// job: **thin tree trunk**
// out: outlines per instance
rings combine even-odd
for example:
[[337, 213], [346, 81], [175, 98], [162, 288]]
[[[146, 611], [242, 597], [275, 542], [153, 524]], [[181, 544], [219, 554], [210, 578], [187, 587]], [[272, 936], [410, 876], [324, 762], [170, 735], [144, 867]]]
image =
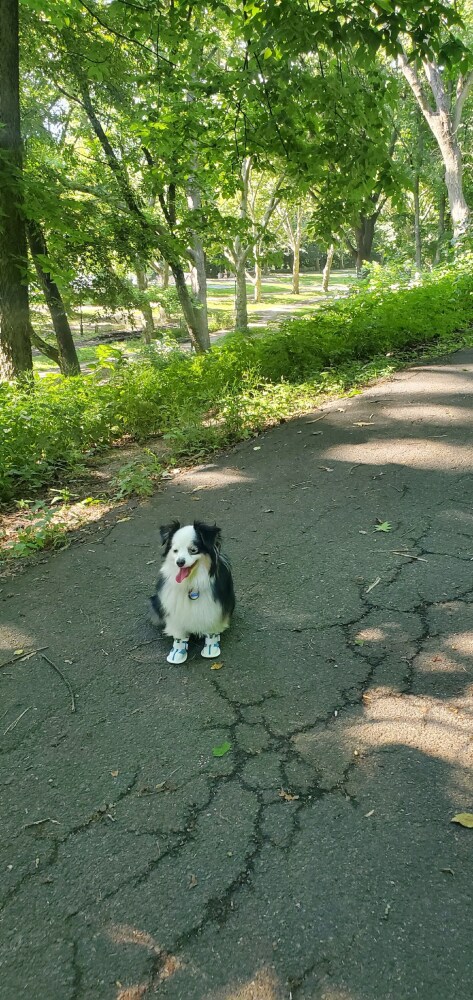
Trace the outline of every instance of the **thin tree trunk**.
[[300, 241], [295, 237], [293, 245], [293, 257], [292, 280], [292, 294], [300, 294]]
[[262, 273], [261, 258], [260, 258], [257, 245], [254, 250], [255, 272], [254, 291], [254, 302], [259, 304], [262, 300]]
[[334, 244], [331, 244], [328, 249], [326, 263], [323, 272], [322, 287], [322, 291], [324, 294], [328, 294], [330, 276], [332, 265], [334, 253]]
[[[248, 327], [247, 292], [246, 285], [246, 263], [249, 247], [244, 247], [240, 235], [234, 238], [232, 257], [234, 262], [236, 286], [235, 305], [235, 330], [247, 333]], [[239, 211], [239, 219], [244, 222], [248, 216], [248, 202], [250, 177], [252, 161], [250, 157], [244, 157], [241, 168], [241, 180], [242, 184]]]
[[[236, 258], [235, 271], [236, 290], [235, 299], [235, 330], [246, 333], [248, 329], [247, 289], [246, 284], [246, 269], [245, 265], [246, 255], [241, 254]], [[234, 243], [240, 243], [238, 236]]]
[[172, 264], [171, 268], [175, 283], [176, 289], [186, 324], [193, 347], [197, 353], [203, 353], [207, 348], [200, 342], [201, 332], [198, 320], [198, 311], [194, 306], [185, 279], [184, 272], [180, 264]]
[[[191, 288], [198, 305], [194, 307], [195, 317], [195, 322], [199, 330], [199, 342], [202, 349], [207, 350], [210, 346], [210, 341], [208, 325], [206, 265], [204, 248], [199, 234], [194, 231], [192, 235], [190, 262]], [[197, 212], [201, 207], [201, 196], [193, 178], [191, 178], [188, 185], [187, 198], [188, 205], [191, 210]]]
[[420, 204], [420, 176], [424, 158], [423, 123], [422, 115], [419, 106], [416, 109], [417, 133], [417, 139], [414, 157], [414, 181], [413, 186], [414, 208], [414, 226], [415, 256], [416, 268], [419, 273], [422, 269], [422, 244], [421, 227]]
[[422, 247], [421, 234], [420, 211], [420, 179], [419, 174], [417, 170], [414, 179], [413, 193], [414, 195], [414, 226], [415, 248], [415, 256], [416, 268], [419, 273], [422, 269]]
[[29, 303], [27, 279], [27, 247], [25, 225], [22, 210], [23, 203], [22, 180], [22, 144], [20, 126], [19, 76], [19, 43], [18, 0], [0, 0], [0, 379], [8, 379], [32, 370]]
[[144, 337], [145, 343], [150, 344], [153, 338], [155, 330], [153, 314], [151, 306], [145, 295], [148, 285], [145, 270], [138, 261], [135, 265], [135, 270], [138, 288], [141, 293], [144, 293], [141, 302], [140, 309], [145, 323], [144, 330]]
[[433, 266], [437, 266], [439, 264], [441, 257], [441, 253], [444, 239], [445, 229], [446, 192], [443, 186], [439, 196], [438, 217], [437, 238], [435, 252], [433, 260]]
[[167, 261], [163, 261], [162, 272], [162, 279], [161, 286], [163, 290], [167, 290], [169, 286], [169, 277], [170, 269], [169, 265]]
[[35, 220], [26, 221], [26, 230], [32, 258], [51, 318], [55, 332], [58, 349], [59, 367], [62, 373], [67, 376], [74, 376], [79, 375], [81, 370], [69, 322], [60, 291], [47, 268], [45, 261], [48, 256], [48, 250], [46, 240], [40, 224]]

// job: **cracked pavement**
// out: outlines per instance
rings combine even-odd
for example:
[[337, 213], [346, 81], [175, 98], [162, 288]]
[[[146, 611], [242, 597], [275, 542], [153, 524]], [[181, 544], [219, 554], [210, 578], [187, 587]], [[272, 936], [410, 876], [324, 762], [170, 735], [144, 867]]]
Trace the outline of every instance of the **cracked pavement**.
[[[39, 655], [1, 667], [0, 996], [6, 1000], [139, 1000], [156, 996], [178, 1000], [447, 1000], [473, 976], [473, 832], [450, 822], [456, 812], [473, 811], [473, 453], [472, 449], [473, 351], [463, 351], [447, 361], [409, 369], [357, 396], [331, 402], [174, 479], [155, 497], [130, 509], [129, 515], [1, 584], [2, 664], [17, 650], [43, 647], [75, 690], [76, 714], [63, 678]], [[215, 672], [194, 647], [184, 667], [166, 663], [167, 644], [147, 621], [146, 603], [159, 562], [158, 525], [176, 516], [184, 524], [196, 517], [219, 522], [233, 564], [238, 604], [233, 626], [222, 642], [222, 668]], [[217, 759], [211, 749], [228, 739], [231, 751]], [[389, 532], [375, 532], [376, 518], [393, 526]]]

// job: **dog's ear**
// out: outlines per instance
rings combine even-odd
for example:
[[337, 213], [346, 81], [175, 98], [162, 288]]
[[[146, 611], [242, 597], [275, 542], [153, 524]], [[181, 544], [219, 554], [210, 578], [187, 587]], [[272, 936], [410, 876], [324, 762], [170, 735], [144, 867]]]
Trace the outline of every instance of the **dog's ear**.
[[194, 521], [194, 528], [198, 536], [202, 541], [205, 547], [210, 550], [213, 548], [219, 549], [221, 542], [221, 529], [215, 525], [207, 525], [198, 521]]
[[169, 545], [171, 540], [173, 536], [180, 527], [180, 521], [175, 520], [168, 525], [164, 525], [160, 527], [160, 532], [161, 540], [163, 545]]

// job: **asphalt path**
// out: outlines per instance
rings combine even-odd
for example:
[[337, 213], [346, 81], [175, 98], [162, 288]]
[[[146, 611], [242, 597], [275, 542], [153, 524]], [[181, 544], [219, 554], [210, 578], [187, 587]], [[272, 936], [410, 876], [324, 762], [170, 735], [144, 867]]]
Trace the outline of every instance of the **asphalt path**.
[[[451, 822], [453, 815], [473, 811], [473, 452], [472, 448], [473, 352], [465, 351], [446, 361], [410, 369], [358, 396], [329, 403], [172, 480], [160, 493], [11, 580], [1, 580], [0, 759], [1, 830], [0, 996], [6, 1000], [139, 1000], [156, 996], [178, 1000], [434, 1000], [471, 995], [473, 971], [473, 831]], [[168, 643], [148, 624], [146, 605], [159, 566], [159, 524], [173, 519], [218, 521], [233, 565], [238, 604], [232, 628], [223, 638], [221, 668], [201, 658], [198, 644], [183, 667], [167, 664]], [[20, 653], [47, 648], [25, 660]], [[222, 757], [212, 751], [230, 743]]]

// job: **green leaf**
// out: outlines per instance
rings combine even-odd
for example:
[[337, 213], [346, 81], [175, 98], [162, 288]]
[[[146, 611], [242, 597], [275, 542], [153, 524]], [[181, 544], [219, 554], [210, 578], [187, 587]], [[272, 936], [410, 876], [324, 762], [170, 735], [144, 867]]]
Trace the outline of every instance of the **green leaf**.
[[271, 57], [272, 53], [272, 49], [270, 47], [266, 47], [263, 52], [263, 57], [265, 60]]
[[221, 745], [217, 746], [212, 749], [212, 753], [214, 757], [221, 757], [225, 755], [231, 748], [231, 743], [225, 740]]
[[453, 822], [468, 828], [473, 828], [473, 813], [460, 813], [451, 818], [451, 822]]
[[392, 530], [392, 525], [387, 521], [383, 522], [380, 522], [382, 523], [376, 525], [374, 530], [380, 532], [388, 532]]

